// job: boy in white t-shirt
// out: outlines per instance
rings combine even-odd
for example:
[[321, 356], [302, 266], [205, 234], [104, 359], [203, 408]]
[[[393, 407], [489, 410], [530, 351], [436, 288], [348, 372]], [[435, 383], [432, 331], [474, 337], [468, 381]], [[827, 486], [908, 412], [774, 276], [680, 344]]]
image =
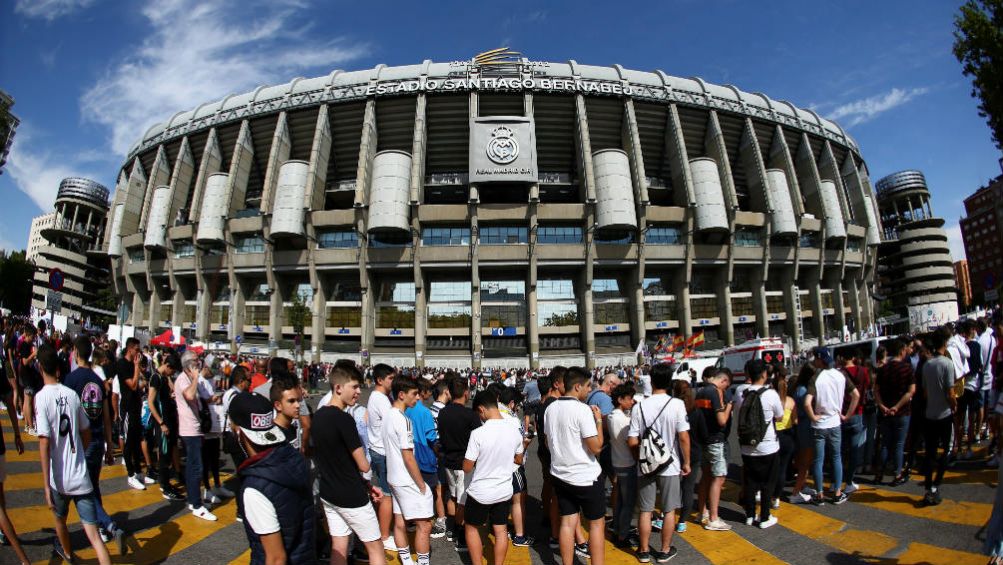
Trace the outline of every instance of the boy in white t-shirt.
[[47, 506], [54, 512], [56, 537], [53, 551], [66, 562], [72, 562], [72, 549], [66, 521], [69, 509], [69, 502], [73, 501], [88, 539], [95, 550], [100, 565], [111, 565], [110, 556], [98, 532], [97, 503], [86, 465], [85, 452], [90, 439], [89, 420], [75, 391], [58, 382], [59, 361], [56, 350], [46, 343], [38, 348], [37, 360], [43, 375], [44, 386], [35, 397], [36, 410], [36, 425], [39, 437], [39, 450], [43, 477], [47, 477], [44, 487], [44, 495]]
[[472, 431], [463, 462], [463, 472], [471, 478], [466, 490], [465, 521], [465, 536], [472, 563], [481, 563], [483, 551], [479, 529], [489, 523], [494, 533], [494, 563], [504, 563], [508, 547], [507, 523], [514, 492], [512, 474], [522, 462], [525, 448], [522, 434], [503, 417], [498, 407], [498, 399], [492, 390], [479, 392], [473, 402], [473, 408], [483, 422], [482, 426]]
[[382, 440], [386, 455], [387, 477], [390, 488], [394, 518], [393, 537], [402, 565], [413, 565], [406, 530], [406, 521], [413, 521], [415, 525], [415, 547], [419, 565], [430, 565], [430, 540], [433, 512], [433, 500], [432, 489], [424, 481], [414, 454], [414, 443], [411, 422], [403, 412], [419, 401], [418, 383], [408, 378], [400, 377], [394, 379], [392, 387], [392, 408], [385, 414], [382, 424]]
[[[741, 503], [746, 513], [746, 524], [751, 525], [758, 520], [760, 528], [765, 529], [777, 524], [777, 518], [771, 515], [772, 492], [779, 477], [779, 455], [780, 446], [774, 423], [781, 421], [784, 415], [784, 407], [779, 395], [776, 391], [767, 387], [767, 364], [761, 359], [751, 359], [745, 367], [749, 384], [740, 385], [735, 392], [735, 410], [739, 413], [741, 423], [742, 407], [748, 402], [754, 402], [757, 395], [761, 404], [764, 419], [767, 425], [763, 437], [754, 445], [741, 443], [742, 434], [740, 433], [740, 445], [743, 463], [743, 486]], [[756, 513], [756, 495], [760, 496], [760, 512]]]
[[628, 445], [628, 435], [632, 409], [635, 403], [636, 388], [628, 384], [622, 384], [613, 389], [612, 398], [616, 407], [608, 417], [609, 439], [613, 469], [617, 478], [618, 494], [613, 512], [612, 531], [614, 535], [614, 544], [622, 548], [628, 548], [632, 545], [636, 546], [637, 540], [631, 538], [630, 532], [637, 492], [637, 468], [636, 461]]

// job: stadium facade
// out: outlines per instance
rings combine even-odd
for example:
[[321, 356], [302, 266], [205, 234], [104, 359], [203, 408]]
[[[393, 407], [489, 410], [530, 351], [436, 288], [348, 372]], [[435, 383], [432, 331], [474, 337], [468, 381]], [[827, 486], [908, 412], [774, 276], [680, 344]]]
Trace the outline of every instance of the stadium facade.
[[104, 243], [130, 323], [155, 330], [174, 327], [221, 346], [255, 353], [294, 348], [293, 303], [304, 302], [311, 311], [301, 346], [308, 357], [356, 356], [364, 361], [435, 366], [529, 366], [630, 361], [642, 339], [651, 347], [664, 335], [703, 333], [709, 349], [761, 335], [792, 335], [795, 345], [868, 327], [873, 319], [870, 293], [881, 230], [866, 166], [855, 143], [839, 125], [789, 103], [702, 81], [622, 68], [532, 61], [498, 49], [467, 61], [376, 68], [288, 82], [204, 104], [148, 129], [121, 167]]

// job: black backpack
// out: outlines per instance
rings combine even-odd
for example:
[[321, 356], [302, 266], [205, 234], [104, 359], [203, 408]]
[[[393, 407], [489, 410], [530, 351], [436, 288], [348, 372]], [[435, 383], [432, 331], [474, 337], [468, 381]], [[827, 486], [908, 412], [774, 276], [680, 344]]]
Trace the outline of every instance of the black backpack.
[[761, 397], [768, 388], [764, 387], [754, 390], [747, 389], [743, 393], [743, 402], [739, 413], [738, 426], [738, 437], [740, 446], [755, 447], [763, 440], [769, 425], [765, 418]]

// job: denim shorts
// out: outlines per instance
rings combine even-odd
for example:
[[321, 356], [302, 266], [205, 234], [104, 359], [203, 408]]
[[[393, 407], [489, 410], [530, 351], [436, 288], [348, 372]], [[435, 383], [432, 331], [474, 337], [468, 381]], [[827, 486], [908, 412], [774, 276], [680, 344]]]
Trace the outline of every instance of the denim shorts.
[[387, 465], [385, 455], [379, 454], [370, 449], [371, 460], [372, 478], [372, 483], [379, 487], [386, 493], [390, 492], [387, 474]]
[[80, 495], [73, 495], [61, 494], [57, 490], [50, 488], [51, 495], [55, 513], [58, 518], [66, 518], [69, 511], [69, 504], [72, 499], [79, 515], [81, 523], [88, 525], [98, 525], [97, 510], [97, 499], [93, 492]]
[[728, 473], [728, 467], [727, 454], [724, 442], [706, 444], [703, 448], [702, 454], [704, 465], [709, 467], [711, 476], [716, 477], [726, 477]]

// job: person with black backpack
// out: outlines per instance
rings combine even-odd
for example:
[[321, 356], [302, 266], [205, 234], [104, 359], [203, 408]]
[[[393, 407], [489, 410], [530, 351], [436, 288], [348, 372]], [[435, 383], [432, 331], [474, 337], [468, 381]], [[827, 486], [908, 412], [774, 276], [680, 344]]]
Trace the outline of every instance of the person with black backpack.
[[[745, 370], [750, 383], [738, 387], [735, 394], [738, 417], [738, 436], [743, 462], [743, 485], [741, 502], [746, 514], [746, 525], [752, 525], [757, 522], [761, 530], [777, 524], [777, 517], [770, 515], [777, 474], [778, 456], [780, 448], [775, 425], [784, 418], [784, 407], [778, 393], [766, 385], [768, 376], [766, 363], [760, 359], [753, 359], [746, 363]], [[756, 513], [756, 495], [760, 496], [760, 513]]]
[[[639, 542], [636, 558], [643, 564], [652, 560], [661, 563], [672, 559], [677, 553], [677, 549], [671, 545], [675, 524], [675, 510], [681, 506], [681, 494], [680, 479], [691, 472], [690, 463], [689, 424], [687, 420], [686, 406], [683, 401], [668, 394], [672, 384], [673, 368], [670, 364], [657, 364], [651, 371], [653, 394], [640, 402], [632, 412], [627, 445], [634, 451], [638, 461], [638, 492], [639, 516], [638, 520]], [[652, 516], [655, 506], [656, 494], [660, 494], [658, 499], [664, 514], [660, 551], [649, 551], [649, 544], [652, 528]]]

